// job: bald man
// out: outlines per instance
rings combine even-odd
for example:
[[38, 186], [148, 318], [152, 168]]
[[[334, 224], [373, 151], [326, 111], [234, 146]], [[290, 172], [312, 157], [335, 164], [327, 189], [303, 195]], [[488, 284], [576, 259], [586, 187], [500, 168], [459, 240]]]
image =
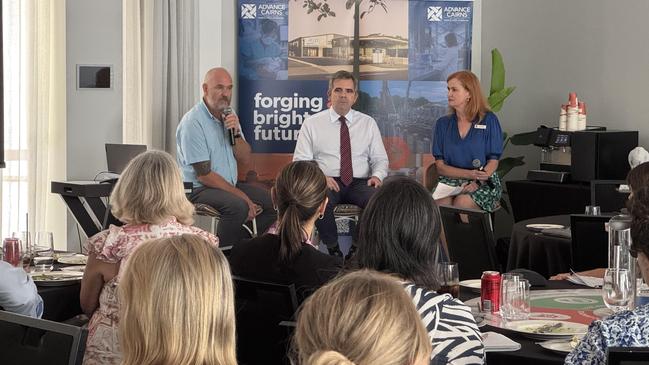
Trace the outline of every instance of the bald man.
[[[189, 199], [194, 203], [203, 203], [214, 207], [221, 215], [218, 227], [218, 235], [222, 245], [237, 244], [246, 234], [241, 225], [256, 217], [258, 231], [263, 233], [274, 220], [274, 212], [268, 191], [248, 184], [237, 182], [237, 162], [247, 166], [251, 156], [251, 149], [242, 134], [238, 116], [234, 113], [225, 114], [224, 109], [230, 106], [233, 84], [230, 74], [223, 68], [213, 68], [206, 73], [202, 87], [203, 98], [189, 111], [184, 115], [177, 128], [176, 134], [177, 152], [177, 160], [182, 170], [184, 181], [193, 182], [193, 191]], [[234, 146], [230, 143], [229, 129], [233, 129], [236, 137]]]

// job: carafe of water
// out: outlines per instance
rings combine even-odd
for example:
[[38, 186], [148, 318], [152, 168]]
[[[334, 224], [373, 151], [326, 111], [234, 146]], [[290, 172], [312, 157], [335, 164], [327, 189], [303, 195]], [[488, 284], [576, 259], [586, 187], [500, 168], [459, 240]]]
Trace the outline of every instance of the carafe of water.
[[631, 288], [631, 296], [628, 309], [633, 309], [635, 303], [636, 287], [636, 259], [632, 257], [629, 250], [632, 242], [631, 237], [631, 217], [627, 215], [617, 215], [610, 219], [608, 227], [609, 232], [608, 239], [609, 246], [608, 255], [608, 268], [615, 269], [625, 269], [629, 272]]

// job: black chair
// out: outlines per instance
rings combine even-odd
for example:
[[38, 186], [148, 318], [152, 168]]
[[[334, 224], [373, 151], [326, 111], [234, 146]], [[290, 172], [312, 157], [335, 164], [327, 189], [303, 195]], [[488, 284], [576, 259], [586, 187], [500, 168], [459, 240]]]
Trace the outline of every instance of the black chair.
[[607, 365], [632, 365], [649, 364], [649, 347], [608, 347], [607, 350]]
[[626, 184], [626, 180], [592, 180], [590, 184], [591, 200], [590, 206], [600, 206], [602, 212], [620, 212], [626, 205], [628, 198], [628, 192], [620, 192], [618, 189], [621, 184]]
[[292, 327], [279, 324], [284, 321], [293, 321], [298, 307], [298, 300], [294, 284], [283, 284], [266, 282], [247, 279], [233, 275], [235, 290], [236, 317], [237, 327], [237, 356], [239, 364], [288, 364], [287, 351], [290, 338], [292, 334]]
[[[450, 260], [458, 263], [460, 280], [480, 278], [483, 271], [492, 270], [501, 271], [501, 266], [497, 259], [495, 248], [495, 242], [491, 220], [489, 213], [481, 210], [463, 209], [447, 206], [439, 206], [440, 212], [449, 253]], [[468, 222], [463, 222], [460, 215], [466, 215]]]
[[87, 335], [87, 330], [82, 328], [42, 319], [38, 319], [4, 311], [0, 311], [0, 362], [4, 365], [37, 364], [65, 364], [72, 365], [81, 364], [83, 359]]
[[576, 271], [582, 271], [597, 268], [607, 267], [608, 263], [608, 233], [605, 226], [612, 216], [611, 214], [594, 216], [595, 215], [573, 214], [570, 216], [571, 226], [571, 268]]

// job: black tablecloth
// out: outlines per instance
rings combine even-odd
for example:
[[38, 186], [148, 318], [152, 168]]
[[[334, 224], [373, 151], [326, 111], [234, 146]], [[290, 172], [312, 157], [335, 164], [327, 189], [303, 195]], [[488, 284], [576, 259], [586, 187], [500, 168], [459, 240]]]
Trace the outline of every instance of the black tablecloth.
[[545, 223], [560, 224], [566, 227], [570, 225], [570, 215], [541, 217], [525, 220], [514, 224], [510, 241], [510, 245], [508, 253], [507, 268], [508, 271], [519, 268], [523, 268], [535, 271], [547, 278], [553, 275], [569, 271], [571, 262], [571, 241], [570, 239], [547, 235], [529, 230], [526, 225], [532, 223]]
[[[44, 303], [44, 310], [42, 318], [59, 322], [67, 320], [83, 312], [80, 307], [80, 283], [76, 283], [72, 285], [58, 286], [37, 286], [38, 292]], [[55, 264], [55, 271], [61, 267], [70, 265]]]
[[[483, 332], [495, 332], [500, 333], [521, 344], [521, 349], [516, 351], [500, 352], [488, 352], [486, 357], [488, 365], [509, 365], [513, 364], [536, 365], [558, 365], [564, 363], [565, 356], [545, 349], [536, 344], [537, 340], [533, 340], [513, 332], [486, 325], [479, 329]], [[539, 288], [534, 287], [532, 290], [554, 289], [587, 289], [587, 287], [574, 284], [567, 281], [549, 281], [547, 286]], [[465, 289], [461, 288], [460, 298], [465, 301], [477, 296], [476, 294]]]
[[526, 180], [512, 181], [506, 181], [507, 190], [512, 209], [514, 220], [516, 222], [531, 218], [556, 215], [562, 214], [583, 213], [585, 205], [590, 205], [590, 185], [581, 183], [558, 183], [531, 181]]

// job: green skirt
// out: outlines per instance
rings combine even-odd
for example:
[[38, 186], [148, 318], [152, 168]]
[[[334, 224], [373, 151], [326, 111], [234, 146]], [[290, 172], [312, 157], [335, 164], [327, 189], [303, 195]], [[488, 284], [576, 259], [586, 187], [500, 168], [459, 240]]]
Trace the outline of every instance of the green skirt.
[[[498, 174], [494, 172], [491, 177], [491, 180], [493, 184], [493, 188], [490, 187], [488, 183], [484, 182], [482, 184], [475, 192], [469, 194], [474, 202], [483, 210], [488, 212], [492, 212], [498, 208], [500, 204], [500, 200], [502, 193], [502, 185]], [[451, 186], [461, 186], [461, 185], [471, 181], [466, 179], [459, 179], [440, 176], [438, 181]]]

